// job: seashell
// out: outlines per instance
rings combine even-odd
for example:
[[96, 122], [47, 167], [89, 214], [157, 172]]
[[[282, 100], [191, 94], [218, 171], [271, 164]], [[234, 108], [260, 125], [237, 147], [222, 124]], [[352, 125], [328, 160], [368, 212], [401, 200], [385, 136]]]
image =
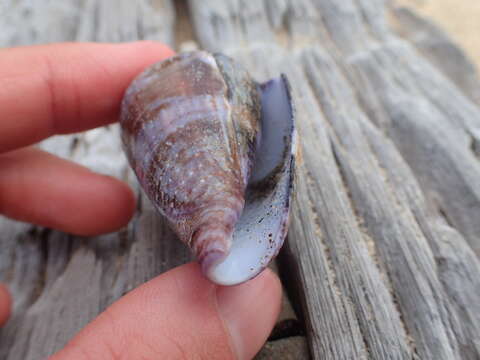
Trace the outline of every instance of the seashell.
[[196, 51], [178, 55], [150, 66], [131, 83], [123, 99], [121, 117], [122, 138], [125, 151], [143, 189], [158, 210], [167, 220], [180, 239], [190, 247], [200, 264], [205, 275], [213, 282], [224, 285], [234, 285], [252, 278], [261, 272], [280, 250], [287, 232], [290, 200], [293, 185], [295, 142], [294, 111], [287, 79], [284, 75], [262, 84], [256, 83], [245, 70], [225, 55]]

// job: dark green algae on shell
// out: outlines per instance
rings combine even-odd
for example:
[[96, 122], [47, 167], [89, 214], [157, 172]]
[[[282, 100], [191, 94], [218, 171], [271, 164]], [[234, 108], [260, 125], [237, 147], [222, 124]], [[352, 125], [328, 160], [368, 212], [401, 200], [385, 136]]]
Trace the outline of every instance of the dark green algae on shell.
[[[122, 138], [128, 159], [144, 191], [158, 210], [168, 221], [181, 240], [189, 245], [207, 277], [217, 283], [229, 285], [245, 281], [258, 274], [278, 252], [286, 234], [291, 186], [293, 157], [291, 149], [294, 142], [293, 110], [285, 78], [276, 79], [277, 86], [258, 85], [244, 69], [225, 56], [201, 51], [181, 54], [150, 66], [134, 80], [125, 93], [121, 115]], [[279, 133], [281, 137], [277, 151], [283, 153], [271, 164], [260, 153], [267, 142], [263, 141], [262, 131], [265, 108], [264, 88], [284, 90], [284, 106], [289, 119], [283, 119], [285, 134]], [[265, 166], [258, 172], [258, 162], [272, 167], [271, 172], [255, 180], [255, 186], [250, 186], [248, 181], [257, 176], [251, 172], [265, 173]], [[260, 192], [249, 190], [262, 188], [262, 181], [266, 184], [270, 184]], [[267, 217], [271, 220], [262, 225], [257, 220]], [[284, 178], [284, 184], [280, 181], [271, 182], [273, 178]]]

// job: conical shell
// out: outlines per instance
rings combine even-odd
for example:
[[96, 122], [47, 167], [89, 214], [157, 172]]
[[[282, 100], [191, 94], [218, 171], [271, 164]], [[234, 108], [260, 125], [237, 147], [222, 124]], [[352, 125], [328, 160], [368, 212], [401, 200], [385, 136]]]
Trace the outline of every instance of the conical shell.
[[[190, 246], [206, 275], [217, 283], [232, 284], [247, 280], [257, 274], [277, 252], [285, 236], [292, 176], [289, 148], [292, 144], [293, 122], [290, 127], [288, 115], [277, 131], [278, 140], [270, 139], [261, 144], [261, 120], [267, 106], [261, 109], [266, 88], [279, 88], [274, 86], [260, 86], [252, 80], [248, 73], [229, 58], [220, 54], [214, 55], [202, 51], [182, 54], [151, 66], [136, 78], [127, 90], [122, 105], [121, 122], [123, 143], [129, 161], [142, 187], [159, 212], [164, 215], [181, 240]], [[277, 216], [273, 216], [267, 227], [262, 229], [261, 235], [276, 246], [265, 247], [256, 239], [245, 240], [245, 236], [239, 236], [243, 230], [255, 235], [255, 229], [235, 228], [245, 208], [246, 196], [252, 201], [254, 212], [245, 211], [244, 222], [249, 228], [261, 215], [260, 210], [270, 214], [274, 205], [278, 207]], [[239, 240], [234, 248], [251, 248], [253, 251], [236, 250], [240, 255], [229, 256], [234, 238]], [[275, 156], [266, 156], [265, 143], [272, 147], [277, 142], [279, 148], [271, 153]], [[251, 177], [255, 179], [257, 190], [247, 191]], [[260, 148], [263, 154], [255, 166]], [[286, 88], [286, 81], [276, 81]], [[255, 167], [256, 176], [251, 174]]]

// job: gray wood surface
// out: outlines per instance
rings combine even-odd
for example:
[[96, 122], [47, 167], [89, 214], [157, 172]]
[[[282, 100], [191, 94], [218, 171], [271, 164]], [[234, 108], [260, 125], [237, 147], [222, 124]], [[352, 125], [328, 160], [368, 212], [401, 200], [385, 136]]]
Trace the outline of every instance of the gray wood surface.
[[[202, 48], [226, 53], [241, 61], [261, 81], [284, 71], [292, 83], [296, 104], [301, 145], [294, 206], [288, 241], [279, 257], [278, 270], [303, 329], [292, 311], [285, 311], [268, 344], [259, 355], [258, 359], [307, 358], [305, 334], [311, 359], [480, 359], [480, 82], [474, 68], [459, 48], [435, 25], [385, 0], [204, 0], [200, 1], [138, 0], [82, 0], [52, 1], [3, 0], [0, 4], [0, 46], [8, 46], [59, 41], [126, 41], [146, 38], [165, 42], [178, 49]], [[0, 218], [0, 280], [9, 284], [15, 299], [14, 316], [0, 333], [0, 359], [39, 359], [54, 352], [91, 319], [122, 294], [154, 276], [188, 260], [190, 256], [143, 197], [121, 153], [117, 126], [111, 126], [81, 134], [46, 140], [41, 147], [94, 169], [124, 179], [137, 189], [140, 199], [138, 211], [128, 228], [117, 233], [86, 239]]]

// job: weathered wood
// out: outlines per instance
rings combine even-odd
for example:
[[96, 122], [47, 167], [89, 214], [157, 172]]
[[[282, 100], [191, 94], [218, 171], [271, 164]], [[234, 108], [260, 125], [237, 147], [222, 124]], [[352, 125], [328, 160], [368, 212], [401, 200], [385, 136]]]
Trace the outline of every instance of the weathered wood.
[[[4, 46], [67, 40], [124, 41], [148, 37], [180, 47], [198, 47], [229, 54], [245, 64], [260, 81], [285, 71], [293, 86], [301, 145], [294, 207], [289, 238], [281, 254], [279, 272], [304, 325], [310, 352], [313, 359], [480, 359], [480, 117], [478, 76], [465, 56], [440, 29], [409, 12], [393, 8], [383, 0], [265, 0], [261, 1], [227, 0], [177, 1], [175, 7], [169, 0], [43, 1], [10, 0], [2, 3], [0, 44]], [[125, 292], [152, 277], [189, 259], [188, 254], [142, 196], [137, 214], [127, 230], [93, 239], [84, 239], [0, 218], [0, 280], [9, 283], [15, 298], [15, 315], [0, 333], [0, 359], [35, 359], [52, 353], [99, 312]], [[137, 187], [121, 153], [117, 127], [111, 126], [71, 137], [58, 137], [42, 143], [44, 148], [97, 170], [114, 175]], [[282, 333], [280, 325], [258, 358], [297, 358], [294, 348], [302, 358], [307, 357], [298, 322]], [[282, 320], [290, 321], [295, 315], [288, 311]]]
[[480, 103], [480, 79], [476, 71], [475, 66], [459, 47], [458, 47], [442, 29], [427, 19], [420, 17], [407, 7], [393, 7], [394, 15], [394, 25], [401, 36], [407, 39], [447, 76], [468, 96], [479, 105]]

